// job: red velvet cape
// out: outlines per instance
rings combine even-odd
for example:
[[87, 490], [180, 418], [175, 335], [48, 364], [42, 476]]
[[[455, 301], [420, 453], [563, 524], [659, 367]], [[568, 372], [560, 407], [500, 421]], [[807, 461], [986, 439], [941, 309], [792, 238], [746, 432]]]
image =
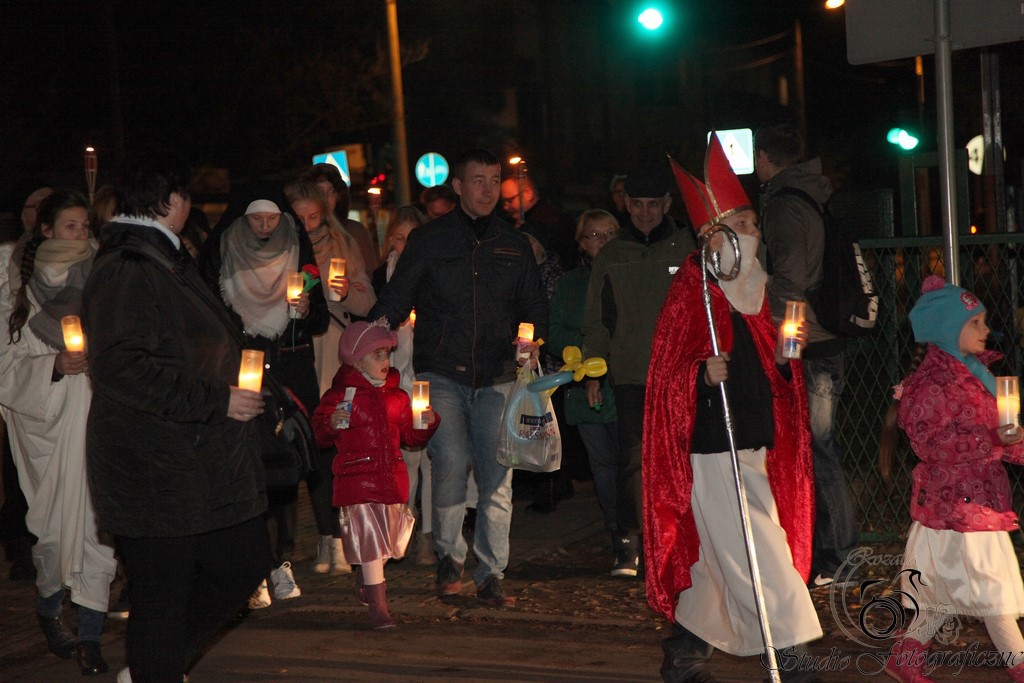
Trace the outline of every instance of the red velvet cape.
[[[672, 620], [678, 594], [691, 586], [690, 568], [699, 558], [699, 539], [691, 507], [692, 473], [689, 448], [695, 413], [697, 371], [701, 362], [713, 354], [703, 302], [699, 258], [695, 253], [686, 259], [670, 288], [655, 329], [646, 398], [642, 464], [647, 598], [652, 608]], [[744, 316], [772, 390], [775, 428], [774, 448], [767, 453], [768, 476], [778, 509], [781, 525], [787, 533], [794, 565], [806, 582], [810, 569], [814, 515], [813, 469], [806, 393], [800, 362], [791, 362], [792, 380], [788, 382], [776, 369], [774, 354], [777, 333], [766, 299], [759, 314]], [[714, 280], [709, 282], [720, 350], [730, 352], [733, 340], [729, 302]], [[734, 496], [720, 504], [738, 506]], [[744, 382], [744, 377], [730, 377], [728, 382]], [[733, 414], [734, 424], [745, 417]]]

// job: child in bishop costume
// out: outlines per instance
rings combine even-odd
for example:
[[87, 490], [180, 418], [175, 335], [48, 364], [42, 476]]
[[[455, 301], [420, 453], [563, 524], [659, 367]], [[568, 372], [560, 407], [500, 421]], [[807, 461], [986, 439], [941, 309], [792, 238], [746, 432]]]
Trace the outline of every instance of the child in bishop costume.
[[[805, 390], [800, 364], [784, 359], [765, 295], [767, 276], [756, 258], [760, 235], [753, 210], [715, 135], [711, 136], [705, 164], [705, 183], [672, 164], [690, 218], [700, 237], [718, 223], [728, 225], [738, 236], [741, 258], [739, 276], [728, 282], [708, 276], [720, 354], [713, 355], [702, 293], [700, 251], [687, 256], [671, 286], [655, 330], [643, 437], [643, 479], [647, 596], [653, 608], [673, 621], [674, 634], [663, 642], [665, 657], [661, 672], [666, 682], [715, 680], [706, 666], [715, 648], [740, 656], [760, 655], [764, 650], [744, 541], [719, 386], [726, 379], [735, 435], [773, 647], [789, 654], [807, 655], [801, 645], [823, 635], [806, 584], [810, 567], [814, 502], [812, 464]], [[783, 681], [817, 681], [813, 673], [796, 669], [781, 672]], [[729, 272], [734, 256], [726, 244], [722, 271]], [[788, 657], [779, 661], [800, 662], [800, 657]]]

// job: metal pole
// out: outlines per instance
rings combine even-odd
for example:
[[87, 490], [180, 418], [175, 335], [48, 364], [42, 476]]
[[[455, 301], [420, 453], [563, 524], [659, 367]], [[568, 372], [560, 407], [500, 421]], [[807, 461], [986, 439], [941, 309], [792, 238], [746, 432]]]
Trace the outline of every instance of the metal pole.
[[[781, 679], [775, 650], [773, 646], [763, 594], [762, 586], [745, 490], [740, 468], [731, 411], [725, 381], [719, 384], [722, 402], [723, 415], [730, 451], [734, 480], [754, 598], [763, 642], [767, 657], [770, 681], [780, 683]], [[733, 280], [739, 273], [741, 256], [738, 238], [735, 232], [726, 225], [715, 225], [701, 236], [702, 297], [707, 319], [713, 355], [719, 355], [718, 337], [714, 321], [708, 278], [708, 263], [710, 262], [718, 280]], [[735, 260], [731, 271], [726, 274], [721, 271], [720, 253], [711, 248], [712, 237], [720, 233], [734, 250]]]
[[400, 41], [399, 39], [396, 0], [386, 0], [389, 38], [391, 75], [394, 106], [394, 129], [396, 164], [396, 204], [402, 206], [410, 203], [410, 175], [406, 134], [404, 100], [401, 69]]
[[794, 58], [795, 84], [797, 96], [797, 106], [798, 124], [803, 140], [807, 141], [807, 124], [805, 82], [804, 55], [801, 23], [798, 18], [795, 22], [794, 35]]
[[942, 221], [944, 240], [944, 258], [946, 281], [955, 285], [959, 284], [958, 227], [955, 223], [957, 212], [955, 188], [955, 168], [953, 154], [953, 113], [952, 109], [951, 46], [949, 0], [935, 0], [935, 45], [937, 112], [937, 135]]

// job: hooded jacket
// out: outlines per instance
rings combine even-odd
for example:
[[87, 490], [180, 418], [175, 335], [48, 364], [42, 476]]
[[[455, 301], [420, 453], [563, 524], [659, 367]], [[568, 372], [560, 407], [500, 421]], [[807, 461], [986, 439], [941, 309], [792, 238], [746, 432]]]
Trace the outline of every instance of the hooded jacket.
[[[820, 159], [816, 158], [785, 168], [764, 185], [765, 201], [761, 216], [760, 225], [770, 264], [770, 278], [767, 289], [773, 319], [778, 323], [784, 318], [786, 300], [805, 301], [807, 292], [819, 286], [823, 277], [822, 262], [824, 247], [824, 222], [820, 211], [829, 200], [833, 192], [830, 180], [822, 175]], [[842, 349], [842, 342], [819, 324], [812, 308], [807, 306], [806, 317], [809, 327], [809, 341], [807, 351], [813, 356], [816, 350], [813, 345], [823, 342], [832, 342], [828, 348], [839, 344], [837, 351]], [[803, 197], [777, 193], [783, 188], [794, 188], [802, 191], [814, 199], [818, 206], [817, 211]]]
[[[365, 503], [408, 503], [409, 491], [409, 475], [400, 448], [404, 446], [413, 448], [425, 445], [440, 424], [439, 417], [428, 429], [413, 429], [411, 402], [408, 394], [399, 387], [399, 372], [392, 367], [382, 387], [375, 387], [355, 368], [346, 364], [339, 369], [332, 385], [313, 414], [313, 429], [320, 448], [336, 447], [337, 451], [332, 467], [334, 474], [333, 503], [336, 507]], [[356, 391], [352, 402], [350, 426], [341, 431], [333, 427], [331, 416], [343, 398], [347, 387], [354, 387]]]

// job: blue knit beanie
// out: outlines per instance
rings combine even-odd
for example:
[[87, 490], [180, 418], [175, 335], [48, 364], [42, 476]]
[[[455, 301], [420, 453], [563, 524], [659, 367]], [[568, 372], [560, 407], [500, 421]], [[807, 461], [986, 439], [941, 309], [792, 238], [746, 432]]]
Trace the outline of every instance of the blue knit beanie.
[[947, 284], [939, 277], [933, 275], [926, 278], [922, 286], [922, 294], [909, 314], [911, 324], [915, 339], [919, 343], [931, 343], [965, 364], [971, 372], [995, 395], [995, 382], [993, 376], [974, 354], [963, 354], [960, 349], [960, 336], [964, 326], [974, 316], [987, 310], [973, 293], [951, 284]]

